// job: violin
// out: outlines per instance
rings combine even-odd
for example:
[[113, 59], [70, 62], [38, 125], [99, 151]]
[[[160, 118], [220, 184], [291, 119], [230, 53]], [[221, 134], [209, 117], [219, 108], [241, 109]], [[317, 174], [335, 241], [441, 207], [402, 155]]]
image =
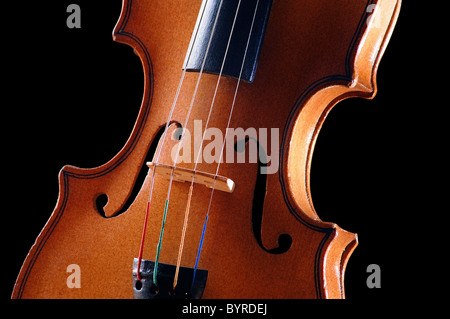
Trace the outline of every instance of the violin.
[[322, 125], [331, 109], [339, 102], [349, 97], [374, 98], [377, 92], [376, 77], [378, 67], [399, 15], [401, 0], [336, 1], [322, 0], [283, 1], [275, 0], [123, 0], [121, 14], [113, 32], [113, 40], [130, 46], [140, 58], [145, 80], [141, 107], [133, 129], [125, 145], [110, 161], [98, 167], [85, 169], [67, 165], [59, 173], [59, 198], [54, 210], [25, 259], [14, 287], [12, 298], [125, 298], [150, 299], [249, 298], [345, 298], [344, 275], [347, 263], [358, 242], [357, 235], [319, 217], [312, 202], [310, 176], [313, 150]]

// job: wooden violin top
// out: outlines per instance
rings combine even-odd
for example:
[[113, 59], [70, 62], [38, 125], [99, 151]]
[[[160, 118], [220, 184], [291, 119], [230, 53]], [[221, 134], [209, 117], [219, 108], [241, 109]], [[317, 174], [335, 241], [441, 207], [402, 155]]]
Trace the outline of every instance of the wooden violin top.
[[[141, 107], [131, 134], [121, 150], [105, 164], [88, 169], [65, 165], [59, 175], [59, 198], [53, 213], [26, 258], [14, 287], [13, 298], [134, 298], [144, 289], [155, 289], [153, 295], [161, 297], [166, 288], [168, 296], [179, 297], [193, 288], [196, 271], [204, 277], [196, 284], [202, 298], [345, 298], [344, 273], [350, 256], [357, 244], [357, 236], [333, 223], [321, 220], [313, 205], [310, 181], [312, 155], [319, 132], [329, 112], [339, 101], [351, 97], [373, 98], [377, 92], [376, 77], [378, 66], [396, 22], [401, 4], [401, 0], [345, 1], [314, 0], [296, 1], [254, 1], [255, 8], [240, 20], [237, 9], [231, 10], [229, 41], [231, 49], [219, 51], [214, 36], [222, 1], [212, 1], [216, 6], [206, 27], [200, 29], [204, 1], [156, 0], [140, 1], [124, 0], [120, 17], [113, 32], [114, 40], [132, 47], [143, 63], [144, 89]], [[246, 70], [245, 58], [233, 58], [233, 67], [227, 68], [226, 57], [206, 63], [206, 56], [221, 51], [221, 57], [235, 54], [240, 46], [245, 54], [253, 50], [252, 63]], [[68, 268], [77, 264], [81, 279], [81, 287], [71, 287]], [[260, 25], [239, 23], [251, 17], [258, 21], [258, 4], [265, 5], [267, 15], [262, 15]], [[191, 51], [199, 52], [197, 62], [186, 57]], [[259, 37], [248, 36], [254, 28], [261, 31]], [[230, 41], [234, 32], [243, 38], [236, 42]], [[169, 290], [176, 287], [186, 286], [186, 292]], [[236, 139], [227, 140], [228, 132], [235, 133]], [[138, 179], [140, 172], [145, 172], [143, 180]], [[142, 256], [142, 273], [138, 270]]]

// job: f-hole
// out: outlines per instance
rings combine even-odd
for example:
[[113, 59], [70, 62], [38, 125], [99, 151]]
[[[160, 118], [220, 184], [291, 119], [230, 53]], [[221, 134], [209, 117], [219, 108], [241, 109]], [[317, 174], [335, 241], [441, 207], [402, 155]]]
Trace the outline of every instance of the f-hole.
[[[101, 194], [96, 197], [95, 203], [97, 210], [100, 215], [105, 218], [111, 218], [116, 217], [121, 214], [128, 210], [134, 201], [140, 190], [140, 189], [144, 182], [148, 172], [148, 167], [144, 164], [149, 161], [152, 161], [158, 145], [161, 138], [164, 132], [166, 125], [163, 125], [160, 129], [155, 136], [151, 144], [144, 161], [140, 171], [137, 177], [135, 182], [131, 193], [124, 205], [117, 213], [110, 217], [107, 217], [104, 208], [108, 201], [108, 197], [107, 194]], [[182, 126], [180, 124], [175, 122], [170, 125], [174, 124], [178, 126]]]
[[[268, 249], [263, 245], [261, 232], [263, 215], [264, 203], [267, 186], [267, 174], [261, 174], [262, 169], [261, 168], [267, 165], [260, 161], [260, 152], [265, 152], [264, 148], [259, 143], [255, 138], [251, 138], [257, 144], [258, 156], [258, 165], [256, 182], [254, 192], [252, 207], [252, 228], [255, 239], [259, 246], [265, 251], [272, 254], [282, 254], [288, 251], [292, 244], [292, 237], [288, 234], [280, 234], [278, 238], [278, 247]], [[240, 144], [243, 143], [247, 144], [249, 142], [250, 138], [246, 137], [245, 140], [237, 141], [234, 146], [235, 152], [242, 152], [245, 148]]]

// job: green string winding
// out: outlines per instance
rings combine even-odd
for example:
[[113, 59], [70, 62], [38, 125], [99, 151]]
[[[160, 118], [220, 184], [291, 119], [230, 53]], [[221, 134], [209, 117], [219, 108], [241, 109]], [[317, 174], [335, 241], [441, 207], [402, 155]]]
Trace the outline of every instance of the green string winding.
[[154, 269], [153, 274], [153, 282], [156, 287], [157, 285], [157, 279], [158, 263], [161, 249], [165, 223], [168, 209], [169, 199], [166, 199], [162, 224], [161, 229], [159, 240], [157, 248], [157, 253], [156, 253]]

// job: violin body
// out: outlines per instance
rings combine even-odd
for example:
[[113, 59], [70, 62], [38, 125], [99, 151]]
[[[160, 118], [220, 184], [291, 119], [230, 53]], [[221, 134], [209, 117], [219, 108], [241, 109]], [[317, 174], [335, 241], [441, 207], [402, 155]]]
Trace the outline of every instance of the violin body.
[[[344, 298], [344, 274], [347, 262], [357, 243], [357, 236], [332, 223], [321, 220], [314, 209], [310, 189], [310, 168], [315, 141], [329, 111], [341, 100], [351, 97], [373, 98], [376, 93], [376, 74], [379, 63], [394, 27], [400, 8], [401, 0], [321, 0], [273, 1], [253, 83], [244, 81], [240, 82], [230, 128], [278, 128], [279, 137], [270, 143], [279, 145], [278, 171], [261, 177], [259, 163], [221, 163], [219, 174], [233, 180], [236, 189], [231, 193], [216, 191], [212, 200], [199, 266], [208, 272], [202, 298]], [[12, 298], [133, 298], [133, 260], [137, 257], [152, 181], [154, 185], [143, 254], [145, 259], [153, 260], [158, 243], [169, 180], [145, 166], [155, 149], [161, 149], [159, 163], [173, 165], [172, 149], [178, 141], [173, 137], [178, 123], [183, 123], [199, 76], [198, 72], [187, 72], [169, 125], [165, 143], [161, 139], [179, 84], [183, 65], [202, 2], [189, 0], [123, 0], [122, 13], [112, 35], [114, 40], [131, 46], [141, 59], [145, 78], [145, 86], [141, 109], [128, 141], [117, 155], [102, 166], [88, 169], [66, 166], [59, 173], [60, 195], [53, 213], [28, 254], [14, 287]], [[204, 129], [213, 96], [215, 100], [209, 125], [225, 132], [237, 82], [234, 77], [222, 77], [215, 97], [217, 74], [204, 73], [202, 77], [190, 118], [186, 127], [191, 133], [196, 130], [194, 119], [202, 121]], [[173, 182], [160, 258], [161, 263], [176, 265], [190, 183]], [[194, 267], [211, 193], [211, 188], [195, 184], [193, 192], [181, 266]], [[78, 264], [80, 270], [81, 288], [68, 288], [68, 265]], [[199, 171], [214, 174], [218, 164], [203, 161], [196, 166]], [[140, 170], [149, 170], [143, 183], [137, 183]], [[177, 166], [193, 170], [194, 161]], [[137, 196], [130, 195], [137, 188]]]

